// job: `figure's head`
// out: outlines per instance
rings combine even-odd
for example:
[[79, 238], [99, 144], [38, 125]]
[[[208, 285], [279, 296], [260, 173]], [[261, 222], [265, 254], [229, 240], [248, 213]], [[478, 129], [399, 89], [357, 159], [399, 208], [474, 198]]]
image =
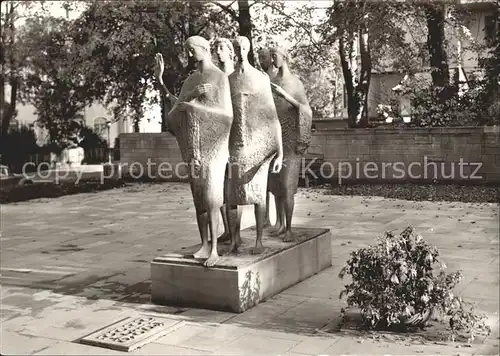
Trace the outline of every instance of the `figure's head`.
[[234, 52], [233, 45], [229, 39], [225, 38], [218, 38], [215, 42], [215, 50], [218, 60], [222, 63], [233, 61], [234, 57]]
[[266, 48], [263, 48], [259, 50], [258, 55], [259, 62], [262, 69], [267, 72], [270, 67], [271, 67], [272, 63], [270, 50]]
[[248, 55], [250, 48], [250, 42], [248, 38], [244, 36], [237, 36], [233, 41], [234, 53], [235, 51], [235, 56], [238, 62], [242, 62], [248, 60]]
[[189, 57], [193, 57], [197, 62], [202, 60], [210, 56], [210, 45], [208, 41], [204, 38], [200, 36], [192, 36], [187, 39], [185, 43], [185, 48]]
[[283, 66], [283, 63], [287, 62], [288, 56], [286, 51], [283, 47], [279, 46], [278, 46], [271, 48], [271, 56], [272, 62], [275, 67], [279, 69]]

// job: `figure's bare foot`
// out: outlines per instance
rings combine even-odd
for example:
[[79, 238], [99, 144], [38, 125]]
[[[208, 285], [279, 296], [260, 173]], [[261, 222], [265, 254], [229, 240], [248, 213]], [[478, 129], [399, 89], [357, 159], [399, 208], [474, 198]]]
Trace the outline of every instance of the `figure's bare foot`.
[[238, 246], [235, 243], [231, 243], [229, 249], [224, 255], [225, 256], [233, 255], [237, 254], [238, 250]]
[[254, 255], [260, 254], [263, 253], [265, 248], [263, 246], [262, 242], [258, 243], [256, 241], [256, 246], [251, 249], [251, 254]]
[[236, 240], [235, 243], [237, 247], [238, 247], [242, 245], [242, 240], [240, 235], [239, 234], [236, 236]]
[[223, 234], [219, 236], [217, 240], [219, 244], [220, 243], [225, 243], [231, 241], [231, 237], [230, 233], [226, 232], [223, 233]]
[[194, 253], [193, 252], [193, 257], [198, 259], [199, 258], [208, 258], [210, 255], [211, 249], [209, 245], [207, 243], [206, 245], [202, 245], [199, 250]]
[[275, 236], [275, 237], [280, 235], [284, 233], [285, 231], [285, 226], [278, 226], [275, 230], [270, 233], [271, 236]]
[[286, 231], [286, 233], [282, 240], [284, 242], [294, 242], [295, 240], [295, 238], [292, 232], [290, 231]]
[[215, 252], [216, 253], [211, 253], [207, 260], [204, 262], [204, 266], [208, 267], [212, 267], [213, 266], [220, 260], [220, 256]]
[[271, 222], [269, 219], [266, 219], [263, 223], [263, 227], [265, 228], [272, 227]]

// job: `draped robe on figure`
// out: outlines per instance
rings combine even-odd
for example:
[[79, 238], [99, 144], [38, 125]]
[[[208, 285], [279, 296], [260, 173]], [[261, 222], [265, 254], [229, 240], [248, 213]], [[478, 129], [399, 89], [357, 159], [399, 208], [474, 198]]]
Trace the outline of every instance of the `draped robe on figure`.
[[[221, 207], [223, 203], [223, 190], [224, 174], [229, 155], [228, 147], [229, 137], [232, 121], [232, 113], [230, 89], [229, 82], [226, 74], [214, 66], [203, 71], [197, 71], [188, 77], [183, 85], [177, 102], [168, 115], [168, 124], [175, 136], [181, 151], [183, 161], [188, 164], [196, 161], [196, 168], [189, 171], [192, 192], [196, 210], [200, 213], [206, 211], [209, 201]], [[201, 84], [211, 84], [213, 89], [188, 103], [194, 105], [185, 111], [178, 110], [177, 104], [186, 100], [189, 92]]]
[[279, 150], [279, 123], [268, 76], [248, 64], [243, 71], [239, 67], [229, 76], [234, 116], [230, 139], [230, 163], [226, 188], [228, 196], [227, 204], [232, 205], [266, 204], [267, 179], [270, 162]]
[[275, 94], [275, 103], [281, 126], [283, 146], [283, 167], [279, 173], [270, 173], [269, 178], [269, 189], [274, 196], [284, 196], [286, 187], [295, 194], [298, 188], [298, 182], [301, 166], [301, 162], [304, 152], [297, 152], [297, 148], [301, 142], [306, 149], [309, 146], [311, 139], [312, 114], [302, 82], [290, 72], [283, 76], [276, 75], [271, 81], [281, 87], [297, 101], [301, 104], [298, 109], [279, 95]]

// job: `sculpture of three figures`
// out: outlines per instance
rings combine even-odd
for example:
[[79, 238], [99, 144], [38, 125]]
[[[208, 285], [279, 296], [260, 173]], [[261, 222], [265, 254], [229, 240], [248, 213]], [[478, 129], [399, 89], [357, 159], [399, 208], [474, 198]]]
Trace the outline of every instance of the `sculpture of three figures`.
[[[156, 55], [155, 75], [159, 83], [164, 104], [168, 110], [167, 123], [170, 132], [175, 135], [184, 161], [190, 166], [190, 181], [202, 247], [193, 256], [205, 259], [204, 266], [214, 266], [218, 260], [217, 241], [230, 243], [229, 253], [236, 252], [240, 243], [241, 205], [254, 205], [256, 225], [256, 240], [251, 252], [256, 255], [263, 252], [262, 236], [265, 225], [269, 223], [269, 192], [275, 196], [277, 221], [275, 235], [284, 235], [283, 241], [290, 242], [294, 240], [291, 228], [294, 204], [302, 158], [311, 140], [312, 113], [301, 81], [289, 71], [287, 52], [280, 47], [259, 51], [259, 58], [263, 72], [255, 68], [248, 61], [250, 46], [248, 38], [240, 36], [232, 40], [221, 38], [216, 41], [214, 55], [217, 59], [218, 65], [213, 62], [209, 41], [199, 36], [194, 36], [187, 39], [185, 46], [188, 56], [194, 59], [197, 69], [185, 80], [178, 98], [172, 95], [162, 80], [164, 65], [161, 54]], [[225, 230], [224, 234], [217, 239], [218, 214], [222, 214]]]

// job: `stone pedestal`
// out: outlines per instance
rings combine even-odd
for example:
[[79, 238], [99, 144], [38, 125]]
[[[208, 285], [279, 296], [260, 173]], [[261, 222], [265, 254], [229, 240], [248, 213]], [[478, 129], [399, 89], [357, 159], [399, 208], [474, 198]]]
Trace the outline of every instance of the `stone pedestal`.
[[[158, 304], [182, 306], [234, 312], [242, 312], [275, 295], [287, 288], [331, 266], [331, 232], [327, 229], [299, 228], [295, 226], [294, 230], [298, 241], [291, 243], [283, 243], [280, 238], [264, 235], [263, 242], [266, 249], [262, 255], [250, 255], [250, 248], [255, 244], [255, 228], [244, 229], [241, 233], [243, 243], [237, 255], [223, 256], [213, 268], [203, 267], [203, 261], [192, 258], [192, 253], [198, 249], [199, 245], [193, 246], [156, 258], [151, 262], [152, 302]], [[219, 244], [219, 254], [221, 255], [227, 251], [228, 245]]]

